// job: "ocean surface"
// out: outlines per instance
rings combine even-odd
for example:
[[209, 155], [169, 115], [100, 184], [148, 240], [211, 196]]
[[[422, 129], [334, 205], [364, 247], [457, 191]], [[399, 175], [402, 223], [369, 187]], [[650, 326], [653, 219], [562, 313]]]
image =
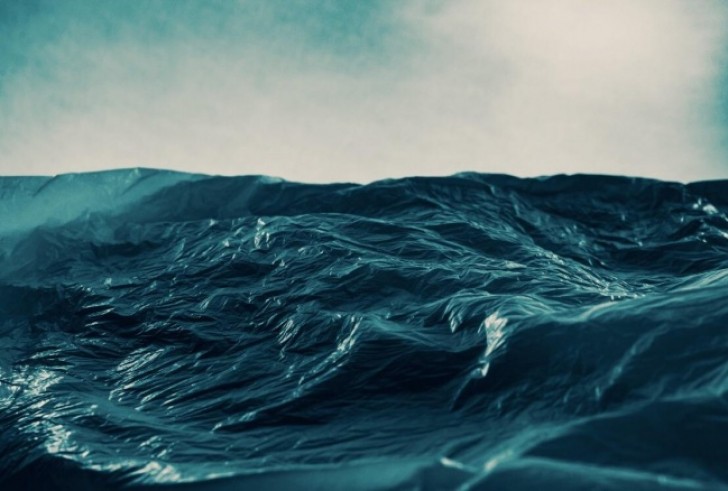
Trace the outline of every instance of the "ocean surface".
[[302, 185], [265, 177], [215, 177], [141, 169], [53, 177], [0, 177], [0, 489], [339, 490], [697, 490], [728, 489], [728, 180], [682, 184], [635, 178], [579, 175], [530, 179], [469, 173], [442, 178], [409, 178], [368, 184]]

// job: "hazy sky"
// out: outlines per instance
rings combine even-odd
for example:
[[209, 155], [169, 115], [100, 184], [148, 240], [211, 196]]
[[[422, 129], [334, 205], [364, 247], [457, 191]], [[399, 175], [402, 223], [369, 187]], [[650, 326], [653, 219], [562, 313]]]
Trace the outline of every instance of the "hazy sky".
[[198, 1], [0, 0], [0, 174], [43, 174], [141, 166], [226, 174], [266, 174], [304, 181], [362, 181], [406, 175], [442, 175], [467, 170], [528, 175], [583, 172], [640, 175], [681, 181], [728, 177], [728, 2], [722, 0], [258, 0]]

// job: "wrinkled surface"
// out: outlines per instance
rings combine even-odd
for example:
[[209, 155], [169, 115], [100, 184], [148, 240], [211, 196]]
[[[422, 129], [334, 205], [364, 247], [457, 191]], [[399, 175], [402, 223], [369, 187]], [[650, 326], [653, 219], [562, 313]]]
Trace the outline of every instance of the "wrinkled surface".
[[0, 192], [0, 489], [97, 489], [161, 487], [165, 489], [548, 489], [579, 490], [728, 489], [728, 181], [682, 184], [619, 177], [581, 176], [529, 179], [477, 174], [385, 181], [367, 185], [305, 185], [258, 177], [211, 177], [139, 169], [51, 178], [1, 178]]

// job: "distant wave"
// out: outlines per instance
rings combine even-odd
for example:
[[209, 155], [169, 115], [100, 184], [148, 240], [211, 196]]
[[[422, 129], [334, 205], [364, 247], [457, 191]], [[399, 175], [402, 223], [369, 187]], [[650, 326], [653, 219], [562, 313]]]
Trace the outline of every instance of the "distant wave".
[[582, 175], [524, 179], [501, 175], [461, 174], [445, 178], [413, 178], [356, 184], [306, 185], [262, 177], [215, 177], [136, 169], [50, 178], [0, 178], [0, 489], [338, 489], [589, 490], [728, 489], [728, 181], [682, 184], [632, 178]]

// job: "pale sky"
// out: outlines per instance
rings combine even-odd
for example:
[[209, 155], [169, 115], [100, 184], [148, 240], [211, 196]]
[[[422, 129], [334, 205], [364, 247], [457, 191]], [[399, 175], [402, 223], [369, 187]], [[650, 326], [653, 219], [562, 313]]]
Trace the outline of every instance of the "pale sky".
[[527, 176], [566, 173], [626, 174], [684, 181], [728, 178], [728, 2], [721, 0], [258, 0], [198, 1], [0, 0], [0, 175], [51, 174], [139, 166], [218, 174], [264, 174], [306, 182], [365, 181], [410, 175], [446, 175], [462, 171], [495, 172]]

